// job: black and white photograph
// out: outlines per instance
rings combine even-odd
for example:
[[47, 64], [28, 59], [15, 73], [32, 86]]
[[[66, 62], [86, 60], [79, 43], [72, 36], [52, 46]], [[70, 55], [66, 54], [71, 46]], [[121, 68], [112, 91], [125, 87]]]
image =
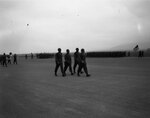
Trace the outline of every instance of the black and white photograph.
[[0, 0], [0, 118], [150, 118], [150, 12], [150, 0]]

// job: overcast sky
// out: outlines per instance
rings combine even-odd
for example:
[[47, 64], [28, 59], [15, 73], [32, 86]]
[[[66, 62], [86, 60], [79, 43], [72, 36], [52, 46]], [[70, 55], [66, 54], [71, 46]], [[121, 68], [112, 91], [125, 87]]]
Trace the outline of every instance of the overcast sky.
[[68, 48], [72, 51], [74, 51], [76, 47], [84, 48], [88, 51], [94, 51], [108, 50], [115, 46], [127, 44], [138, 44], [142, 42], [146, 43], [150, 41], [150, 0], [0, 0], [0, 53], [9, 52], [21, 53], [40, 52], [54, 52], [60, 47], [64, 51]]

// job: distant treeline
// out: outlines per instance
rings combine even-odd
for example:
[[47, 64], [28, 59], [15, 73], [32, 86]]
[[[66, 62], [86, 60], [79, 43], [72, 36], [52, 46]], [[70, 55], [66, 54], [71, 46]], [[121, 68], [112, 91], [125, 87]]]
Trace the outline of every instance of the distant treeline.
[[[104, 51], [102, 52], [87, 52], [87, 57], [97, 57], [97, 58], [101, 57], [99, 58], [104, 57], [104, 58], [107, 57], [138, 57], [139, 53], [139, 51], [135, 52], [136, 51]], [[37, 53], [39, 54], [35, 54], [37, 58], [42, 59], [50, 58], [54, 58], [55, 54], [56, 53]], [[144, 57], [150, 57], [150, 50], [144, 50]], [[71, 53], [71, 56], [73, 56], [73, 53]], [[64, 52], [63, 55], [65, 54]]]
[[[141, 51], [102, 51], [104, 52], [100, 51], [102, 52], [98, 51], [100, 52], [87, 52], [87, 57], [91, 57], [92, 59], [92, 57], [97, 58], [107, 58], [112, 57], [114, 58], [117, 57], [115, 58], [120, 57], [139, 57], [139, 52]], [[54, 58], [55, 54], [56, 53], [33, 53], [33, 57], [35, 58], [36, 57], [39, 59], [41, 59]], [[150, 57], [150, 49], [148, 50], [143, 50], [143, 57]], [[32, 57], [31, 54], [22, 54], [18, 54], [19, 57], [25, 58], [25, 55], [26, 55], [31, 58]], [[2, 61], [3, 54], [0, 54], [0, 64]], [[70, 53], [73, 58], [73, 56], [74, 52], [72, 52]], [[65, 54], [66, 53], [63, 53], [63, 57]]]
[[38, 53], [40, 54], [36, 54], [37, 58], [41, 59], [52, 58], [54, 57], [54, 53]]
[[124, 51], [117, 51], [113, 52], [89, 52], [87, 53], [87, 57], [125, 57], [126, 56], [126, 52]]
[[[87, 57], [125, 57], [126, 56], [126, 52], [125, 51], [121, 52], [122, 51], [117, 51], [115, 52], [87, 52]], [[53, 53], [38, 53], [40, 54], [36, 54], [37, 58], [41, 59], [46, 58], [44, 59], [49, 58], [53, 58], [55, 54]], [[70, 54], [73, 56], [73, 53]]]

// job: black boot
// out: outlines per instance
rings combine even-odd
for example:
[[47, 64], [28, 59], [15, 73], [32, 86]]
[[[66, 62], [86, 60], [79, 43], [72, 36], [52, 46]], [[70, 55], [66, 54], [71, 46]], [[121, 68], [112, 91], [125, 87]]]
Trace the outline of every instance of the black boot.
[[92, 75], [88, 74], [86, 76], [88, 77]]

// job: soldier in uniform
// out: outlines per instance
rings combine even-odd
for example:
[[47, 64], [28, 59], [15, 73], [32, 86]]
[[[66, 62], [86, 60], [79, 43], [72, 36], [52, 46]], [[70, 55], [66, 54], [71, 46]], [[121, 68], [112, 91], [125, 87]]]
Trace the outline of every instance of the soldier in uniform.
[[87, 77], [91, 75], [88, 73], [88, 71], [86, 61], [86, 57], [85, 50], [83, 49], [81, 49], [80, 58], [81, 60], [79, 66], [78, 71], [77, 75], [78, 74], [79, 77], [80, 75], [80, 73], [83, 67], [85, 73]]
[[28, 57], [26, 53], [25, 58], [26, 60]]
[[62, 57], [61, 48], [58, 48], [58, 51], [55, 55], [55, 60], [56, 64], [55, 71], [55, 76], [57, 76], [57, 72], [59, 67], [61, 68], [62, 76], [64, 76], [63, 67], [63, 61]]
[[5, 52], [2, 57], [2, 62], [3, 66], [6, 66], [7, 68], [7, 61], [6, 57], [7, 59]]
[[8, 56], [8, 64], [11, 64], [12, 53], [10, 52]]
[[17, 64], [17, 56], [18, 55], [14, 54], [14, 59], [13, 63], [16, 64]]
[[31, 59], [33, 59], [33, 53], [31, 53]]
[[64, 61], [65, 66], [64, 69], [64, 73], [66, 76], [66, 71], [69, 66], [69, 70], [71, 74], [72, 75], [73, 75], [72, 68], [71, 63], [72, 65], [72, 62], [70, 52], [68, 48], [66, 51], [65, 58], [65, 63]]
[[79, 66], [81, 58], [80, 60], [80, 57], [79, 48], [76, 48], [76, 52], [74, 54], [74, 63], [73, 70], [74, 68], [74, 73], [76, 73], [76, 69], [77, 65]]

